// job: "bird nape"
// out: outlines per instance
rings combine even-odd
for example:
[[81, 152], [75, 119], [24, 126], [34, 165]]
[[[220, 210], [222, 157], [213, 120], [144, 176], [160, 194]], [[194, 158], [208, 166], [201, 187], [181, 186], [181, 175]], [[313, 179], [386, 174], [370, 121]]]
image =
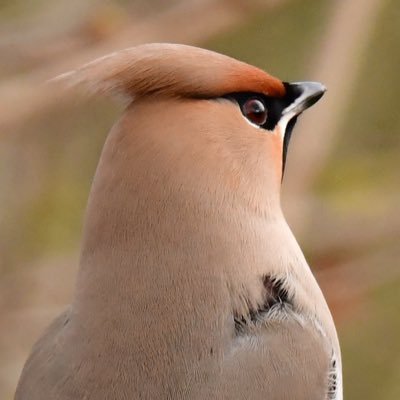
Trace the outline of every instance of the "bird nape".
[[127, 100], [127, 106], [107, 137], [93, 181], [85, 217], [78, 275], [71, 305], [51, 324], [34, 346], [22, 372], [15, 396], [15, 400], [206, 399], [282, 399], [305, 400], [342, 399], [342, 384], [340, 348], [333, 320], [323, 295], [281, 211], [280, 192], [288, 145], [297, 116], [319, 99], [325, 90], [322, 84], [311, 82], [286, 83], [253, 66], [211, 51], [178, 44], [147, 44], [117, 52], [94, 61], [59, 77], [54, 81], [85, 88], [96, 94], [114, 94]]

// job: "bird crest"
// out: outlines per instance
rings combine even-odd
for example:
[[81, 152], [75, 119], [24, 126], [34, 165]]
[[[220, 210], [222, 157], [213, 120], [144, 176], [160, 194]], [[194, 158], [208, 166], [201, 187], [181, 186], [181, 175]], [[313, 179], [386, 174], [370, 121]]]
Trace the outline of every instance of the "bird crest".
[[92, 94], [115, 95], [130, 100], [140, 97], [154, 95], [171, 96], [189, 98], [208, 98], [219, 97], [231, 92], [256, 92], [271, 96], [280, 97], [285, 94], [285, 88], [282, 82], [278, 79], [257, 68], [227, 56], [210, 51], [185, 45], [158, 43], [137, 46], [116, 52], [97, 59], [76, 69], [58, 76], [51, 81], [64, 84], [68, 87], [82, 86]]

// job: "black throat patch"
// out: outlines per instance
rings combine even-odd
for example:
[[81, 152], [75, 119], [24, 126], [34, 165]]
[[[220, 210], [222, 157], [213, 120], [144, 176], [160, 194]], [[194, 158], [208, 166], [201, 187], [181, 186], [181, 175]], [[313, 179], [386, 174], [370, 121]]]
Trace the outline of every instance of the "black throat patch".
[[283, 178], [285, 169], [288, 150], [289, 144], [293, 129], [297, 121], [298, 116], [294, 116], [288, 123], [285, 130], [283, 146], [282, 165], [282, 180]]

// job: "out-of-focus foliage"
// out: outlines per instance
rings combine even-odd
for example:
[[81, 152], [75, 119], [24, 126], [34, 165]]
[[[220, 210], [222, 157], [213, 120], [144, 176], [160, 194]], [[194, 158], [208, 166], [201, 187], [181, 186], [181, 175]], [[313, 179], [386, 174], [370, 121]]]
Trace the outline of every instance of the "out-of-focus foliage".
[[[364, 222], [358, 229], [374, 232], [378, 225], [384, 225], [386, 229], [354, 251], [367, 259], [373, 259], [375, 254], [381, 254], [373, 266], [384, 277], [389, 268], [400, 269], [400, 253], [399, 248], [400, 236], [398, 207], [400, 203], [400, 177], [399, 168], [400, 146], [400, 113], [398, 109], [398, 98], [400, 91], [400, 84], [398, 68], [400, 64], [400, 3], [395, 0], [386, 1], [371, 40], [360, 64], [360, 72], [352, 96], [351, 104], [342, 122], [336, 146], [325, 169], [322, 173], [317, 186], [318, 192], [340, 213], [353, 217], [357, 215]], [[358, 313], [351, 322], [340, 327], [341, 332], [346, 396], [351, 399], [373, 399], [392, 400], [400, 398], [400, 281], [398, 277], [368, 291]]]
[[329, 2], [317, 0], [292, 1], [290, 6], [277, 10], [267, 10], [245, 21], [242, 26], [233, 31], [221, 34], [204, 44], [213, 50], [227, 54], [260, 67], [284, 80], [305, 79], [304, 75], [308, 70], [310, 61], [322, 38], [325, 24], [329, 17]]
[[351, 104], [342, 122], [336, 149], [319, 182], [319, 189], [333, 198], [345, 208], [350, 208], [352, 212], [362, 209], [366, 213], [385, 211], [391, 202], [400, 200], [399, 193], [399, 183], [398, 160], [400, 152], [400, 113], [397, 106], [400, 87], [398, 67], [400, 63], [400, 4], [395, 0], [389, 0], [384, 8], [366, 53], [360, 63], [360, 72], [352, 96]]

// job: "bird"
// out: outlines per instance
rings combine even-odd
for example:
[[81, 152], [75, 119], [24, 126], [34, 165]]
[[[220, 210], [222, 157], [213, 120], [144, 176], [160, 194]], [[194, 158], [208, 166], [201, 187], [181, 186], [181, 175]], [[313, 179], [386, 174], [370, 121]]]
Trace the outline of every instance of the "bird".
[[209, 50], [180, 44], [150, 43], [115, 52], [57, 77], [56, 83], [87, 90], [94, 96], [108, 95], [123, 99], [125, 108], [107, 136], [90, 191], [84, 223], [78, 274], [70, 306], [54, 320], [34, 346], [21, 374], [14, 400], [103, 400], [161, 399], [342, 400], [342, 363], [337, 331], [325, 298], [283, 214], [280, 203], [280, 193], [290, 138], [298, 116], [320, 99], [326, 90], [320, 82], [285, 82], [252, 65]]

